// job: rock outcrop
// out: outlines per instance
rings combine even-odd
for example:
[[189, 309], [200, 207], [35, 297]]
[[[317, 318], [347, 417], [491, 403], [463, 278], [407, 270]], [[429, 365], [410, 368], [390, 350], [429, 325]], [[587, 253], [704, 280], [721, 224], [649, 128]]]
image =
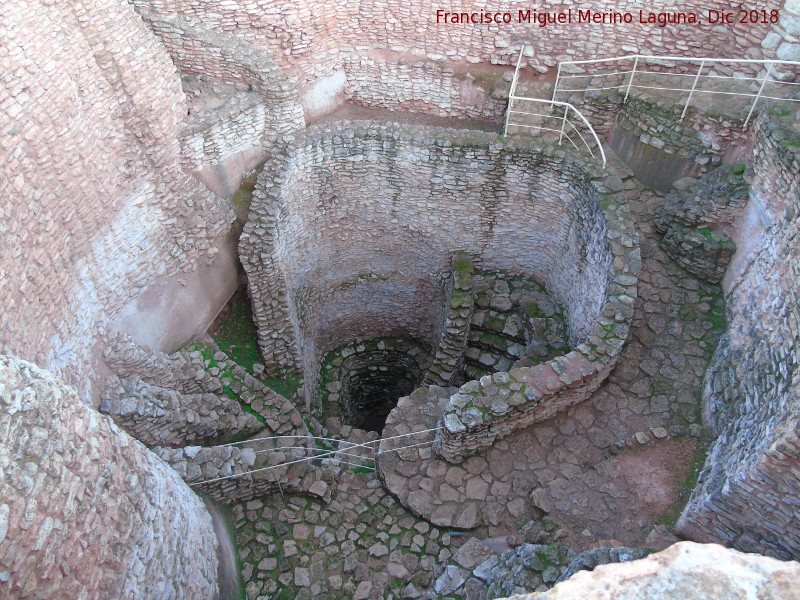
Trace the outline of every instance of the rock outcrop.
[[679, 598], [683, 600], [731, 600], [745, 598], [780, 600], [794, 600], [800, 597], [800, 565], [796, 562], [785, 562], [761, 556], [741, 553], [713, 544], [702, 545], [683, 541], [645, 559], [621, 564], [602, 565], [591, 571], [582, 571], [546, 592], [513, 596], [507, 600], [573, 600], [580, 598], [599, 600], [662, 600], [666, 598]]

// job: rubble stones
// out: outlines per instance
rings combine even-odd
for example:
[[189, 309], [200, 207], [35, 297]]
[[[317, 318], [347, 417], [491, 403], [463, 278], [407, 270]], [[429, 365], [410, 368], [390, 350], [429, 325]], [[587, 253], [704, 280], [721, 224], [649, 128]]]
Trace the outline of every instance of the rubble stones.
[[721, 280], [735, 250], [735, 246], [730, 235], [736, 217], [748, 200], [748, 187], [743, 178], [744, 165], [720, 167], [683, 191], [677, 191], [669, 195], [661, 212], [655, 221], [656, 228], [663, 236], [661, 242], [669, 256], [679, 264], [699, 277], [715, 282]]

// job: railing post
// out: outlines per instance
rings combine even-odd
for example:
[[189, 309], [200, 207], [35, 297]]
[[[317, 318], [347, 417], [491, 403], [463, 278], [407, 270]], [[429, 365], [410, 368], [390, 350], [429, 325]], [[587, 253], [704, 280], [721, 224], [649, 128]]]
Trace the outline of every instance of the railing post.
[[559, 62], [558, 65], [557, 72], [557, 76], [553, 93], [552, 99], [550, 107], [551, 109], [553, 108], [553, 104], [552, 102], [556, 102], [556, 97], [560, 80], [561, 62]]
[[525, 47], [523, 44], [520, 51], [516, 65], [514, 76], [512, 82], [511, 90], [510, 95], [514, 95], [515, 91], [518, 81], [519, 71]]
[[508, 129], [510, 117], [513, 105], [513, 98], [514, 97], [510, 96], [506, 116], [503, 135], [506, 136], [508, 135]]
[[627, 86], [626, 93], [624, 98], [623, 103], [627, 103], [630, 91], [638, 64], [639, 57], [638, 54], [635, 58], [634, 63], [629, 81]]
[[693, 84], [688, 97], [680, 118], [683, 119], [687, 111], [701, 73], [705, 61], [701, 60], [699, 69], [694, 79]]
[[745, 121], [743, 127], [747, 127], [750, 119], [761, 96], [766, 83], [770, 76], [772, 68], [774, 63], [770, 62], [768, 66], [764, 77], [762, 81], [758, 92]]
[[514, 99], [515, 91], [518, 81], [518, 75], [523, 54], [526, 45], [523, 45], [520, 50], [519, 56], [517, 62], [509, 93], [509, 101], [506, 116], [503, 135], [508, 136], [508, 127]]
[[559, 145], [561, 145], [563, 140], [565, 127], [569, 108], [569, 104], [567, 104], [564, 111], [564, 115], [562, 119], [562, 123], [560, 135], [559, 140]]

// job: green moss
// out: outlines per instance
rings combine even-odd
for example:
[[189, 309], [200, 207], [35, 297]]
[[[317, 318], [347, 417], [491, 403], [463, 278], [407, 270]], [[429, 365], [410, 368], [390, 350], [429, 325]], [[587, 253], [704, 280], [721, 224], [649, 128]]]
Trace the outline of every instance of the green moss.
[[653, 393], [657, 395], [669, 393], [673, 388], [673, 384], [671, 381], [660, 379], [658, 379], [653, 382]]
[[675, 499], [670, 506], [658, 519], [658, 523], [674, 529], [681, 513], [697, 483], [698, 478], [706, 461], [710, 447], [710, 441], [704, 431], [704, 437], [697, 440], [690, 438], [677, 438], [682, 443], [695, 443], [690, 463], [684, 471], [676, 475], [675, 482]]
[[233, 299], [229, 316], [221, 322], [211, 337], [221, 350], [237, 363], [243, 367], [252, 374], [254, 365], [261, 362], [260, 352], [258, 347], [257, 332], [253, 319], [249, 300], [245, 293], [240, 293]]
[[[222, 351], [250, 374], [255, 376], [253, 366], [262, 362], [258, 344], [257, 331], [252, 314], [251, 306], [246, 294], [240, 293], [233, 298], [229, 315], [221, 321], [215, 332], [211, 336], [213, 340]], [[285, 371], [275, 376], [261, 378], [262, 382], [279, 394], [290, 399], [296, 394], [301, 384], [299, 375], [291, 371]], [[210, 349], [201, 349], [205, 358], [211, 360], [210, 367], [217, 366], [215, 361], [211, 358], [214, 352]], [[234, 377], [233, 373], [221, 373], [220, 377]], [[233, 398], [237, 396], [228, 388], [226, 393]]]
[[524, 304], [524, 309], [527, 316], [533, 318], [541, 318], [545, 317], [544, 313], [540, 308], [538, 304], [534, 302]]
[[506, 320], [501, 318], [497, 316], [492, 315], [486, 317], [483, 323], [482, 328], [487, 329], [498, 332], [502, 332], [506, 325]]
[[503, 72], [496, 72], [478, 71], [471, 73], [474, 79], [477, 84], [485, 85], [493, 89], [497, 88], [498, 83], [503, 81]]
[[291, 398], [295, 396], [301, 386], [301, 381], [299, 375], [287, 371], [285, 374], [275, 377], [264, 377], [260, 380], [277, 393], [287, 398]]
[[551, 518], [547, 516], [544, 516], [541, 522], [542, 526], [545, 532], [550, 533], [556, 531], [559, 527], [557, 523]]
[[250, 175], [242, 179], [239, 189], [234, 194], [231, 199], [231, 204], [238, 218], [246, 220], [249, 210], [250, 205], [257, 180], [258, 175], [263, 169], [265, 163], [260, 163]]
[[353, 467], [349, 468], [350, 471], [357, 474], [367, 473], [371, 473], [375, 471], [375, 468], [370, 466], [367, 466], [363, 467]]
[[458, 254], [453, 263], [453, 267], [456, 272], [460, 275], [467, 275], [471, 273], [473, 268], [473, 264], [469, 257], [463, 254]]

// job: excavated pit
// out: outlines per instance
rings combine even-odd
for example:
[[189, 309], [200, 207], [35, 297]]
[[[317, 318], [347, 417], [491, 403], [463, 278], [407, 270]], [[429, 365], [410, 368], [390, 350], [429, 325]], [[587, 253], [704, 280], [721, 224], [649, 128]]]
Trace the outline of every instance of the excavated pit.
[[[295, 369], [303, 373], [306, 410], [317, 416], [338, 418], [341, 424], [380, 431], [385, 416], [400, 397], [409, 395], [421, 382], [450, 386], [518, 367], [530, 367], [575, 349], [597, 329], [597, 319], [615, 316], [607, 305], [612, 278], [627, 268], [626, 259], [613, 250], [601, 191], [590, 168], [559, 151], [482, 132], [375, 122], [339, 122], [313, 128], [264, 167], [255, 189], [249, 219], [240, 241], [240, 255], [247, 274], [262, 354], [269, 370]], [[455, 262], [460, 255], [469, 267], [468, 283], [460, 282]], [[409, 340], [408, 348], [376, 348], [378, 340]]]

